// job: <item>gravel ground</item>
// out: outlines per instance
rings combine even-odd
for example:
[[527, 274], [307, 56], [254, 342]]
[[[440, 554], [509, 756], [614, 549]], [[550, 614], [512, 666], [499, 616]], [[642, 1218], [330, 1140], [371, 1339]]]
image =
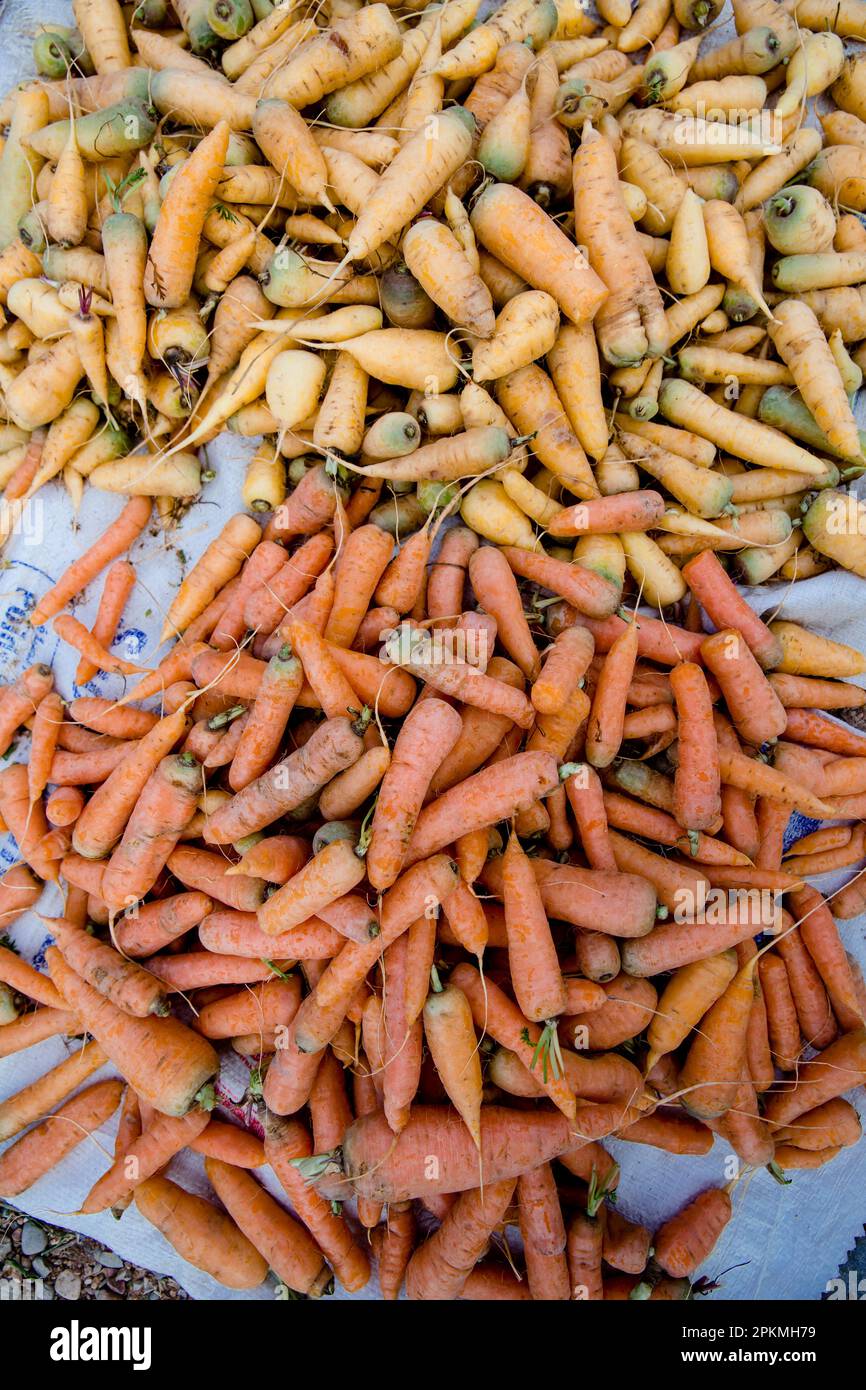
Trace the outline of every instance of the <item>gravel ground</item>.
[[0, 1284], [13, 1280], [13, 1294], [18, 1281], [39, 1280], [32, 1290], [27, 1286], [25, 1296], [44, 1299], [113, 1301], [118, 1300], [187, 1300], [188, 1296], [174, 1279], [157, 1275], [124, 1260], [92, 1239], [39, 1222], [0, 1202]]

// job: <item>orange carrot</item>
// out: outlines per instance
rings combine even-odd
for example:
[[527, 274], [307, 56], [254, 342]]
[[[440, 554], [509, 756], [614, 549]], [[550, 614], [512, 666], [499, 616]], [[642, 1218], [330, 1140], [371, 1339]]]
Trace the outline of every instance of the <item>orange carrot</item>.
[[781, 868], [781, 854], [783, 850], [785, 828], [791, 818], [791, 808], [782, 801], [773, 801], [767, 796], [759, 796], [755, 808], [760, 843], [755, 858], [755, 869], [765, 869], [770, 873], [777, 873]]
[[509, 967], [515, 996], [522, 1013], [532, 1022], [545, 1022], [546, 1028], [565, 1011], [566, 996], [556, 950], [543, 904], [541, 892], [530, 862], [512, 829], [503, 860], [503, 898], [508, 938]]
[[444, 988], [434, 986], [424, 1006], [424, 1033], [433, 1061], [446, 1092], [466, 1125], [480, 1152], [480, 1118], [482, 1094], [482, 1076], [471, 1007], [465, 994], [456, 984], [450, 983]]
[[474, 552], [469, 561], [469, 579], [481, 608], [496, 620], [499, 640], [508, 654], [517, 664], [531, 684], [536, 678], [540, 668], [536, 645], [525, 616], [521, 597], [512, 570], [501, 551], [492, 546], [483, 546]]
[[351, 647], [374, 592], [392, 556], [394, 540], [389, 533], [372, 524], [366, 524], [353, 531], [343, 545], [336, 567], [336, 587], [334, 600], [324, 633], [325, 640], [339, 647]]
[[[658, 619], [640, 615], [629, 620], [638, 623], [638, 655], [668, 666], [673, 666], [683, 660], [694, 661], [700, 659], [701, 636]], [[594, 639], [596, 653], [606, 653], [626, 626], [626, 620], [614, 615], [598, 620], [578, 612], [572, 607], [566, 606], [561, 618], [562, 626], [576, 624], [590, 632]], [[555, 633], [561, 630], [560, 621], [552, 622], [550, 630]]]
[[609, 830], [608, 836], [619, 871], [632, 875], [639, 875], [652, 885], [658, 897], [659, 902], [672, 911], [699, 900], [700, 896], [709, 886], [709, 881], [704, 872], [689, 866], [682, 865], [656, 854], [615, 831]]
[[[623, 936], [640, 936], [650, 932], [656, 919], [656, 903], [653, 888], [639, 876], [640, 870], [623, 874], [600, 870], [588, 870], [572, 864], [558, 865], [535, 856], [531, 861], [534, 874], [541, 885], [542, 899], [548, 916], [591, 929]], [[502, 865], [501, 859], [490, 859], [485, 866], [481, 879], [491, 891], [501, 897]]]
[[617, 586], [584, 566], [570, 564], [536, 552], [504, 545], [502, 552], [514, 573], [552, 591], [563, 598], [580, 612], [596, 619], [605, 619], [615, 612], [620, 596]]
[[221, 985], [234, 985], [258, 982], [272, 977], [274, 968], [269, 958], [220, 957], [210, 951], [194, 951], [151, 957], [148, 963], [150, 970], [172, 991], [186, 993], [192, 990]]
[[267, 935], [275, 935], [291, 929], [319, 912], [359, 884], [364, 876], [364, 864], [350, 840], [333, 840], [311, 859], [260, 907], [258, 913], [259, 926]]
[[313, 1146], [316, 1152], [325, 1152], [339, 1147], [344, 1133], [354, 1118], [346, 1092], [343, 1067], [331, 1049], [326, 1049], [325, 1055], [319, 1068], [310, 1095], [310, 1109], [313, 1137]]
[[[510, 718], [471, 706], [465, 706], [462, 711], [463, 728], [453, 748], [443, 761], [433, 777], [427, 799], [448, 789], [477, 770], [501, 744], [503, 737], [514, 727]], [[494, 656], [488, 665], [487, 673], [491, 677], [522, 690], [523, 678], [518, 667], [506, 659]]]
[[275, 542], [262, 540], [255, 546], [237, 578], [237, 584], [230, 599], [221, 612], [209, 638], [210, 645], [218, 650], [231, 651], [240, 644], [246, 631], [245, 606], [248, 598], [262, 587], [267, 588], [271, 580], [286, 562], [286, 552], [283, 546]]
[[191, 1150], [240, 1168], [252, 1168], [264, 1166], [266, 1161], [263, 1142], [250, 1132], [235, 1125], [212, 1119], [199, 1136], [188, 1145]]
[[58, 875], [58, 862], [45, 838], [49, 832], [42, 801], [30, 803], [27, 770], [23, 764], [16, 764], [0, 770], [0, 815], [16, 841], [20, 857], [28, 864], [41, 879], [56, 881]]
[[611, 1207], [607, 1209], [603, 1241], [603, 1256], [606, 1264], [625, 1273], [638, 1274], [642, 1273], [646, 1266], [652, 1241], [652, 1233], [644, 1226], [631, 1222]]
[[375, 1246], [378, 1258], [378, 1276], [382, 1297], [388, 1301], [395, 1301], [398, 1297], [415, 1243], [417, 1226], [410, 1202], [390, 1205], [385, 1225], [373, 1234], [378, 1238]]
[[812, 1060], [800, 1063], [795, 1082], [770, 1096], [765, 1107], [765, 1117], [774, 1126], [790, 1125], [805, 1113], [862, 1084], [866, 1074], [866, 1029], [861, 1029], [843, 1035]]
[[730, 628], [718, 632], [704, 640], [701, 647], [702, 658], [718, 681], [731, 717], [741, 738], [756, 747], [776, 739], [785, 731], [787, 718], [784, 707], [739, 632]]
[[793, 741], [847, 756], [866, 757], [866, 739], [849, 727], [834, 723], [813, 710], [789, 709], [787, 713], [786, 734]]
[[370, 1277], [370, 1264], [366, 1252], [355, 1240], [344, 1218], [334, 1213], [330, 1205], [306, 1180], [301, 1169], [293, 1160], [310, 1158], [312, 1146], [309, 1134], [301, 1122], [268, 1117], [265, 1142], [266, 1156], [299, 1218], [305, 1225], [332, 1266], [336, 1277], [347, 1291], [355, 1292], [364, 1287]]
[[832, 913], [820, 893], [809, 885], [804, 885], [792, 897], [792, 906], [799, 923], [799, 934], [823, 981], [841, 1029], [845, 1032], [863, 1027], [864, 1019], [857, 996], [856, 985]]
[[44, 918], [45, 923], [72, 969], [124, 1012], [143, 1018], [151, 1014], [165, 1015], [168, 1011], [166, 994], [159, 982], [146, 970], [121, 956], [114, 948], [90, 935], [86, 931], [61, 918]]
[[294, 975], [286, 979], [273, 979], [252, 989], [244, 989], [205, 1005], [201, 1010], [195, 1025], [198, 1031], [212, 1040], [288, 1027], [296, 1013], [300, 1003], [300, 983]]
[[28, 668], [9, 686], [4, 687], [0, 693], [0, 756], [7, 752], [18, 728], [31, 718], [41, 700], [51, 691], [53, 684], [53, 674], [50, 667], [40, 664]]
[[186, 717], [181, 710], [162, 719], [126, 753], [116, 768], [90, 798], [76, 824], [73, 834], [73, 845], [77, 853], [87, 858], [100, 859], [108, 855], [120, 839], [130, 816], [142, 796], [145, 786], [162, 759], [166, 757], [182, 735], [186, 726]]
[[808, 1044], [820, 1050], [829, 1045], [837, 1035], [837, 1028], [830, 1002], [820, 974], [803, 942], [800, 930], [793, 927], [788, 913], [783, 913], [783, 931], [775, 942], [775, 949], [784, 962], [799, 1022], [800, 1032]]
[[526, 1280], [522, 1280], [505, 1265], [493, 1260], [480, 1260], [468, 1275], [459, 1295], [459, 1300], [478, 1301], [530, 1301], [532, 1296]]
[[663, 845], [680, 848], [700, 864], [745, 865], [747, 857], [725, 843], [701, 832], [684, 832], [671, 815], [622, 796], [618, 793], [605, 791], [603, 795], [603, 807], [609, 824], [617, 830], [624, 830]]
[[62, 1010], [66, 1008], [63, 998], [56, 987], [49, 978], [35, 969], [8, 947], [0, 945], [0, 980], [16, 991], [49, 1008]]
[[[426, 580], [426, 567], [429, 557], [431, 544], [429, 531], [425, 526], [403, 542], [396, 555], [386, 567], [377, 585], [374, 595], [376, 603], [383, 605], [382, 612], [392, 612], [396, 617], [382, 626], [393, 626], [400, 615], [411, 612], [424, 588]], [[355, 644], [363, 646], [358, 640], [366, 619], [363, 619], [356, 635]]]
[[657, 1002], [656, 990], [649, 982], [620, 975], [601, 986], [606, 998], [602, 1006], [576, 1015], [564, 1017], [560, 1023], [560, 1035], [577, 1048], [588, 1047], [594, 1051], [605, 1051], [635, 1037], [647, 1027]]
[[85, 798], [84, 794], [78, 787], [61, 786], [55, 788], [46, 799], [45, 810], [47, 820], [52, 826], [63, 827], [74, 825], [84, 808]]
[[768, 1033], [771, 1051], [776, 1066], [783, 1071], [795, 1071], [802, 1048], [799, 1021], [784, 962], [774, 954], [762, 956], [759, 962], [760, 983], [767, 1013]]
[[[766, 1007], [760, 984], [760, 974], [755, 975], [756, 989], [748, 1024], [746, 1045], [747, 1061], [746, 1071], [755, 1091], [760, 1094], [770, 1089], [775, 1077], [775, 1071], [770, 1049]], [[753, 940], [747, 939], [736, 946], [738, 964], [743, 965], [757, 954], [757, 948]]]
[[297, 1016], [290, 1024], [280, 1047], [276, 1052], [266, 1074], [263, 1093], [269, 1112], [275, 1115], [290, 1115], [301, 1109], [308, 1101], [324, 1052], [305, 1053], [298, 1046], [296, 1038]]
[[255, 911], [263, 904], [266, 888], [264, 880], [248, 875], [229, 876], [227, 861], [219, 854], [184, 844], [173, 849], [166, 862], [169, 870], [186, 888], [201, 892], [213, 899], [239, 911]]
[[77, 1047], [65, 1060], [47, 1072], [36, 1081], [0, 1103], [0, 1139], [7, 1140], [43, 1117], [104, 1064], [106, 1055], [96, 1042]]
[[239, 790], [265, 771], [277, 753], [290, 715], [303, 681], [303, 671], [300, 661], [292, 655], [289, 647], [285, 644], [270, 662], [260, 684], [250, 716], [241, 736], [230, 770], [229, 782], [233, 790]]
[[180, 754], [163, 759], [146, 783], [127, 823], [119, 844], [113, 852], [104, 874], [101, 895], [110, 907], [128, 906], [144, 897], [166, 863], [180, 836], [194, 813], [196, 799], [201, 789], [201, 769], [197, 761], [188, 754]]
[[463, 590], [470, 560], [479, 545], [478, 535], [466, 527], [459, 526], [447, 531], [443, 538], [438, 555], [431, 566], [427, 592], [427, 616], [442, 626], [453, 626], [463, 608]]
[[578, 1212], [572, 1218], [568, 1226], [566, 1250], [572, 1298], [578, 1300], [599, 1300], [603, 1298], [602, 1269], [604, 1231], [606, 1210], [602, 1207], [600, 1215]]
[[623, 737], [623, 726], [628, 688], [632, 679], [638, 648], [637, 624], [631, 623], [616, 639], [605, 659], [596, 687], [589, 719], [586, 744], [586, 754], [588, 761], [597, 767], [607, 767], [618, 753]]
[[[643, 938], [624, 941], [622, 947], [623, 968], [630, 974], [640, 977], [651, 976], [703, 959], [744, 941], [771, 925], [765, 920], [760, 906], [749, 901], [730, 903], [723, 907], [710, 903], [706, 911], [700, 908], [700, 895], [697, 895], [699, 906], [697, 920], [684, 922], [664, 922]], [[690, 901], [695, 904], [695, 894]]]
[[534, 711], [530, 701], [522, 692], [486, 673], [465, 661], [438, 658], [435, 641], [426, 634], [415, 634], [409, 646], [409, 652], [402, 659], [407, 669], [441, 694], [507, 717], [522, 728], [527, 728], [533, 723]]
[[6, 1023], [0, 1030], [0, 1057], [8, 1056], [32, 1046], [46, 1038], [63, 1034], [72, 1034], [79, 1030], [80, 1026], [74, 1014], [65, 1010], [46, 1007], [41, 1007], [31, 1012], [23, 1014], [12, 1022]]
[[564, 781], [565, 791], [575, 819], [584, 853], [591, 867], [597, 869], [616, 870], [616, 862], [607, 834], [608, 826], [601, 784], [596, 771], [587, 764], [578, 765]]
[[420, 1018], [410, 1019], [407, 1007], [406, 991], [408, 960], [408, 932], [404, 933], [386, 949], [383, 960], [384, 986], [382, 1017], [384, 1029], [383, 1064], [383, 1108], [390, 1127], [397, 1135], [408, 1121], [420, 1080], [423, 1046], [423, 1026]]
[[405, 719], [393, 747], [390, 764], [382, 782], [376, 804], [366, 862], [367, 875], [373, 887], [381, 891], [391, 886], [398, 876], [433, 773], [454, 745], [462, 729], [460, 715], [443, 700], [431, 698], [418, 705]]
[[[143, 1127], [141, 1108], [138, 1097], [133, 1088], [127, 1084], [124, 1092], [114, 1145], [114, 1158], [116, 1162], [124, 1157], [133, 1143], [140, 1138]], [[131, 1192], [127, 1197], [119, 1199], [113, 1210], [113, 1214], [118, 1217], [130, 1204], [132, 1200]]]
[[49, 782], [72, 786], [96, 786], [106, 781], [112, 773], [126, 758], [128, 752], [134, 751], [127, 742], [118, 742], [103, 748], [77, 753], [58, 749], [53, 757], [49, 774]]
[[107, 1080], [89, 1087], [74, 1097], [6, 1149], [0, 1158], [0, 1190], [6, 1198], [15, 1196], [31, 1187], [60, 1162], [80, 1143], [108, 1120], [121, 1101], [122, 1083], [116, 1080]]
[[618, 1137], [629, 1142], [646, 1144], [676, 1154], [704, 1155], [710, 1151], [713, 1142], [711, 1130], [697, 1119], [678, 1110], [659, 1109], [650, 1114], [644, 1115], [618, 1132]]
[[577, 626], [566, 629], [557, 636], [532, 687], [531, 698], [536, 709], [541, 713], [551, 714], [558, 712], [571, 692], [584, 676], [594, 651], [594, 641], [590, 632], [584, 628]]
[[273, 952], [276, 958], [298, 958], [306, 961], [330, 959], [339, 953], [345, 943], [345, 938], [323, 921], [313, 918], [290, 931], [274, 937], [268, 936], [259, 928], [255, 914], [226, 910], [216, 910], [203, 920], [199, 929], [200, 945], [220, 955], [250, 956]]
[[213, 900], [204, 893], [190, 892], [175, 895], [141, 905], [127, 917], [121, 918], [115, 926], [115, 939], [120, 950], [127, 956], [140, 957], [151, 955], [197, 926], [213, 909]]
[[548, 753], [528, 752], [507, 759], [496, 766], [480, 771], [441, 795], [421, 812], [416, 823], [405, 862], [411, 864], [440, 849], [461, 835], [473, 830], [511, 817], [551, 791], [559, 784], [555, 760]]
[[410, 1300], [447, 1300], [458, 1297], [466, 1278], [486, 1248], [492, 1233], [503, 1219], [515, 1191], [515, 1180], [487, 1182], [483, 1190], [466, 1191], [460, 1196], [440, 1227], [413, 1255], [406, 1270], [406, 1292]]
[[66, 964], [58, 949], [52, 946], [45, 955], [53, 979], [86, 1028], [100, 1042], [101, 1054], [107, 1055], [143, 1099], [165, 1114], [182, 1115], [191, 1107], [197, 1094], [218, 1071], [218, 1058], [210, 1044], [175, 1019], [168, 1017], [139, 1019], [124, 1014], [83, 980]]
[[712, 699], [702, 670], [695, 663], [682, 663], [672, 669], [670, 680], [679, 720], [678, 759], [674, 782], [675, 818], [686, 830], [706, 830], [716, 822], [721, 810], [718, 746], [713, 720]]
[[489, 941], [489, 926], [485, 909], [473, 891], [464, 881], [460, 879], [449, 898], [442, 921], [443, 930], [447, 928], [454, 940], [468, 952], [480, 959]]
[[160, 640], [185, 632], [195, 620], [203, 614], [222, 588], [239, 573], [246, 559], [262, 539], [260, 528], [252, 518], [240, 513], [230, 518], [216, 538], [212, 541], [184, 579], [170, 605], [163, 625]]
[[156, 1115], [143, 1132], [97, 1181], [91, 1188], [81, 1205], [80, 1213], [92, 1214], [112, 1208], [129, 1196], [143, 1182], [150, 1178], [166, 1165], [174, 1155], [200, 1135], [207, 1126], [210, 1118], [208, 1112], [198, 1107], [194, 1107], [180, 1118], [160, 1114]]
[[776, 1130], [776, 1142], [792, 1145], [806, 1150], [815, 1151], [834, 1146], [847, 1147], [858, 1142], [862, 1133], [860, 1118], [854, 1107], [848, 1102], [840, 1098], [836, 1098], [804, 1114], [793, 1124]]
[[310, 1297], [318, 1297], [327, 1292], [331, 1275], [320, 1251], [305, 1229], [268, 1194], [248, 1172], [212, 1157], [205, 1159], [205, 1171], [217, 1195], [244, 1234], [260, 1252], [283, 1283], [297, 1292]]
[[733, 629], [740, 633], [763, 669], [771, 669], [782, 662], [781, 642], [759, 618], [740, 595], [713, 552], [708, 550], [695, 556], [683, 566], [683, 575], [691, 591], [708, 615], [717, 630]]
[[313, 535], [320, 531], [332, 521], [340, 497], [336, 481], [327, 474], [324, 464], [320, 463], [306, 472], [289, 497], [275, 512], [265, 531], [265, 539], [286, 539], [299, 535]]
[[306, 801], [336, 774], [355, 762], [363, 751], [363, 742], [346, 717], [328, 718], [302, 747], [290, 754], [248, 785], [208, 819], [203, 839], [210, 844], [234, 843], [259, 830]]
[[655, 1258], [664, 1271], [675, 1278], [690, 1277], [710, 1254], [732, 1215], [731, 1199], [725, 1189], [711, 1189], [699, 1194], [691, 1203], [660, 1227], [654, 1238]]
[[182, 1257], [227, 1287], [242, 1289], [259, 1287], [267, 1275], [268, 1263], [229, 1217], [203, 1198], [185, 1191], [172, 1181], [162, 1177], [151, 1177], [136, 1189], [135, 1203], [142, 1216], [157, 1228]]
[[296, 836], [275, 836], [264, 838], [247, 850], [238, 863], [226, 871], [230, 875], [246, 874], [263, 879], [267, 882], [282, 885], [305, 864], [309, 856], [309, 847], [306, 841]]
[[[129, 561], [116, 561], [107, 572], [97, 614], [92, 631], [92, 636], [104, 648], [109, 648], [114, 640], [127, 601], [136, 581], [135, 569]], [[75, 675], [76, 683], [80, 686], [93, 679], [99, 669], [82, 657]]]
[[530, 1290], [535, 1300], [568, 1301], [570, 1297], [569, 1271], [565, 1257], [566, 1233], [554, 1176], [550, 1164], [542, 1164], [533, 1172], [521, 1175], [517, 1185], [519, 1221]]
[[32, 626], [40, 626], [56, 615], [70, 600], [78, 594], [108, 565], [129, 549], [148, 524], [151, 512], [151, 499], [143, 497], [132, 497], [114, 522], [108, 527], [103, 536], [70, 566], [59, 581], [41, 598], [30, 615]]
[[[447, 1107], [415, 1105], [409, 1123], [396, 1140], [381, 1111], [362, 1116], [347, 1130], [342, 1147], [343, 1176], [321, 1178], [317, 1186], [326, 1195], [337, 1199], [353, 1195], [384, 1202], [404, 1201], [423, 1194], [425, 1200], [438, 1194], [464, 1191], [478, 1185], [479, 1155], [470, 1134], [457, 1112]], [[481, 1113], [481, 1163], [486, 1185], [506, 1177], [517, 1177], [575, 1146], [574, 1123], [559, 1111], [522, 1111], [486, 1104]], [[580, 1134], [587, 1141], [604, 1137], [631, 1117], [621, 1102], [582, 1106], [580, 1113]], [[432, 1173], [427, 1160], [432, 1153], [440, 1160]]]
[[36, 708], [31, 735], [31, 749], [27, 767], [29, 799], [32, 803], [38, 799], [46, 787], [63, 717], [63, 702], [55, 691], [45, 696]]
[[833, 808], [801, 784], [775, 768], [719, 745], [718, 762], [723, 783], [737, 787], [752, 794], [783, 802], [819, 819], [833, 818]]
[[842, 681], [823, 679], [773, 672], [769, 677], [770, 682], [785, 708], [828, 709], [858, 707], [866, 703], [866, 692], [857, 687]]

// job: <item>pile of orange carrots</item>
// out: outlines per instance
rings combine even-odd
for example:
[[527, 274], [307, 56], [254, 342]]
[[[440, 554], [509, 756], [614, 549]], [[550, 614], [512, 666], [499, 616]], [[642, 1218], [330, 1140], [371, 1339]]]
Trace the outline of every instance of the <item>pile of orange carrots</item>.
[[[45, 883], [63, 888], [45, 975], [0, 946], [0, 1060], [52, 1037], [69, 1038], [68, 1058], [0, 1106], [0, 1197], [16, 1198], [84, 1143], [94, 1160], [82, 1214], [135, 1207], [184, 1258], [230, 1288], [257, 1288], [270, 1270], [300, 1296], [364, 1288], [374, 1268], [385, 1299], [686, 1298], [735, 1211], [740, 1177], [765, 1167], [780, 1182], [830, 1161], [861, 1136], [850, 1093], [866, 1080], [866, 987], [839, 927], [866, 908], [866, 738], [826, 714], [864, 706], [862, 653], [748, 605], [732, 578], [796, 580], [837, 564], [866, 577], [864, 509], [837, 486], [866, 462], [851, 405], [866, 358], [866, 67], [848, 41], [866, 37], [866, 0], [734, 0], [737, 38], [717, 49], [702, 45], [716, 0], [604, 0], [598, 24], [573, 0], [509, 0], [477, 23], [475, 0], [434, 7], [145, 0], [130, 17], [115, 0], [73, 0], [77, 29], [38, 36], [43, 78], [10, 94], [0, 172], [1, 539], [13, 535], [29, 498], [59, 477], [78, 503], [85, 479], [128, 498], [113, 525], [71, 563], [29, 615], [79, 653], [78, 686], [102, 670], [129, 682], [123, 698], [60, 697], [48, 667], [32, 666], [0, 693], [0, 756], [28, 729], [29, 759], [0, 769], [0, 815], [20, 859], [0, 880], [0, 924], [38, 908]], [[162, 657], [139, 665], [111, 650], [136, 574], [129, 552], [156, 514], [173, 519], [202, 485], [196, 449], [225, 429], [264, 438], [241, 485], [241, 502], [187, 574], [164, 616]], [[621, 1217], [609, 1137], [688, 1157], [721, 1145], [741, 1175], [704, 1193], [655, 1232]], [[263, 1139], [213, 1114], [221, 1051], [248, 1058]], [[211, 1197], [188, 1193], [164, 1171], [183, 1149], [204, 1155]], [[92, 631], [69, 610], [92, 584], [103, 586]], [[112, 1164], [90, 1139], [121, 1107]], [[792, 810], [826, 824], [785, 848]], [[821, 133], [802, 124], [808, 102], [833, 92]], [[842, 869], [850, 882], [826, 900], [807, 880]], [[286, 1199], [277, 1201], [254, 1173], [270, 1164]]]
[[[603, 1145], [609, 1135], [680, 1155], [707, 1154], [717, 1137], [745, 1171], [767, 1165], [776, 1178], [829, 1161], [861, 1135], [856, 1109], [843, 1095], [866, 1080], [866, 988], [838, 928], [866, 904], [861, 804], [866, 793], [866, 738], [823, 712], [866, 703], [864, 691], [824, 673], [843, 666], [849, 650], [788, 623], [763, 624], [709, 551], [683, 569], [693, 595], [682, 624], [625, 611], [597, 620], [565, 581], [577, 570], [554, 559], [528, 580], [525, 551], [482, 544], [469, 528], [451, 528], [430, 567], [412, 565], [375, 524], [355, 519], [325, 474], [316, 495], [300, 484], [281, 519], [291, 556], [243, 513], [231, 518], [188, 575], [167, 616], [179, 639], [119, 700], [58, 697], [48, 668], [32, 667], [0, 696], [0, 746], [30, 726], [30, 761], [0, 770], [0, 812], [22, 858], [0, 881], [3, 924], [38, 905], [45, 881], [64, 885], [64, 917], [48, 919], [47, 977], [2, 947], [3, 1057], [55, 1035], [77, 1038], [66, 1060], [0, 1106], [0, 1196], [16, 1197], [123, 1106], [111, 1167], [94, 1145], [94, 1187], [79, 1200], [84, 1214], [135, 1205], [185, 1258], [232, 1288], [255, 1287], [270, 1268], [298, 1294], [363, 1287], [376, 1260], [383, 1297], [494, 1298], [682, 1297], [731, 1216], [736, 1192], [713, 1188], [655, 1233], [624, 1220], [612, 1206], [620, 1170]], [[261, 1095], [264, 1141], [211, 1115], [220, 1044], [248, 1057]], [[99, 541], [41, 599], [33, 620], [44, 621], [110, 562], [116, 547]], [[181, 1148], [204, 1153], [215, 1201], [185, 1191], [162, 1172]], [[783, 831], [793, 809], [833, 823], [783, 850]], [[850, 867], [851, 883], [827, 902], [805, 878]], [[380, 648], [383, 595], [399, 592], [402, 621]], [[271, 1164], [292, 1210], [275, 1201], [250, 1170]], [[506, 1226], [520, 1225], [525, 1268], [507, 1262]], [[107, 1061], [121, 1078], [77, 1088]], [[255, 658], [243, 646], [249, 630], [272, 654]], [[422, 1239], [417, 1209], [442, 1223]], [[340, 1204], [355, 1198], [360, 1233]], [[534, 608], [542, 584], [557, 601]]]

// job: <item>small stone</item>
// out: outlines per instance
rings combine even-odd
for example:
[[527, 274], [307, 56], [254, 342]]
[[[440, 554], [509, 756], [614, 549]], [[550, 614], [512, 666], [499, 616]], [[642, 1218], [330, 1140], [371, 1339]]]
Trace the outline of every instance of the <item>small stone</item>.
[[3, 1238], [0, 1242], [0, 1262], [4, 1261], [13, 1248], [11, 1240], [8, 1238]]
[[96, 1294], [96, 1299], [103, 1301], [120, 1301], [120, 1295], [107, 1288], [100, 1288]]
[[41, 1226], [34, 1222], [28, 1220], [23, 1227], [21, 1237], [21, 1249], [23, 1254], [28, 1257], [40, 1254], [46, 1247], [48, 1243], [47, 1234]]
[[50, 1273], [49, 1267], [41, 1257], [37, 1256], [32, 1261], [31, 1267], [34, 1274], [36, 1274], [39, 1278], [44, 1279], [48, 1277]]
[[98, 1262], [105, 1268], [118, 1269], [122, 1268], [123, 1262], [121, 1258], [113, 1251], [107, 1250], [98, 1252], [97, 1257]]
[[69, 1270], [61, 1270], [54, 1280], [54, 1288], [57, 1296], [66, 1300], [75, 1301], [79, 1299], [81, 1291], [81, 1279], [79, 1275]]

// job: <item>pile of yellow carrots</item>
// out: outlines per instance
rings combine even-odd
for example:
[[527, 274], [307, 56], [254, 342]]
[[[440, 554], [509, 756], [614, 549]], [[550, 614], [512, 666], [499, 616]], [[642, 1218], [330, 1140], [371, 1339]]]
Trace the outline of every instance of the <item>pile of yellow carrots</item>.
[[[608, 1136], [688, 1156], [721, 1144], [745, 1172], [818, 1168], [861, 1137], [849, 1093], [866, 1080], [866, 987], [838, 927], [866, 907], [866, 738], [824, 713], [864, 705], [862, 654], [785, 619], [761, 620], [733, 582], [808, 577], [837, 563], [866, 578], [866, 510], [839, 486], [866, 466], [852, 406], [866, 354], [866, 54], [866, 0], [735, 0], [736, 39], [707, 47], [715, 0], [604, 0], [597, 23], [574, 0], [510, 0], [478, 21], [476, 0], [428, 6], [146, 0], [130, 13], [112, 0], [73, 0], [76, 28], [39, 34], [34, 53], [43, 76], [8, 96], [0, 176], [1, 535], [10, 537], [36, 490], [61, 476], [77, 505], [85, 480], [128, 497], [113, 525], [70, 565], [29, 615], [80, 653], [79, 687], [101, 669], [132, 682], [122, 699], [60, 698], [48, 668], [33, 666], [0, 693], [0, 756], [27, 727], [29, 760], [0, 770], [0, 814], [21, 858], [0, 880], [0, 921], [8, 927], [57, 883], [66, 897], [42, 974], [0, 946], [0, 1059], [57, 1035], [71, 1040], [67, 1059], [1, 1105], [0, 1197], [23, 1193], [122, 1108], [112, 1165], [97, 1146], [83, 1214], [135, 1206], [185, 1258], [231, 1288], [258, 1287], [269, 1271], [302, 1296], [365, 1286], [374, 1267], [386, 1299], [685, 1298], [737, 1206], [737, 1182], [708, 1190], [654, 1233], [618, 1215]], [[200, 491], [198, 447], [225, 429], [264, 438], [242, 483], [241, 502], [185, 578], [163, 618], [164, 654], [138, 666], [110, 649], [137, 573], [128, 553], [157, 511], [167, 521]], [[249, 1058], [264, 1139], [212, 1116], [220, 1046]], [[204, 1154], [212, 1199], [185, 1192], [163, 1170], [183, 1148]], [[67, 610], [95, 582], [104, 587], [92, 631]], [[827, 824], [784, 848], [793, 809]], [[807, 879], [848, 868], [851, 881], [827, 900]], [[280, 1180], [290, 1211], [253, 1176], [267, 1162]], [[808, 127], [809, 102], [829, 92], [838, 107]], [[121, 1078], [83, 1085], [107, 1061]]]

